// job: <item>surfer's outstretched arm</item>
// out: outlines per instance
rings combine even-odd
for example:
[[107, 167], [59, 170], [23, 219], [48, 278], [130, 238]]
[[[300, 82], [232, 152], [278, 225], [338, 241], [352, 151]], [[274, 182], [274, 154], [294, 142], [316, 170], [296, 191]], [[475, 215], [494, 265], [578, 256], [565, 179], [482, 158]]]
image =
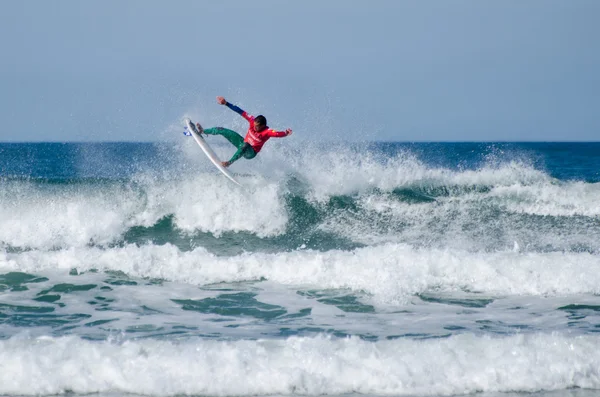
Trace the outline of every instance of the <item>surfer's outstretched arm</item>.
[[267, 131], [267, 135], [271, 137], [279, 138], [288, 136], [292, 134], [292, 129], [289, 128], [284, 131], [280, 131], [270, 130]]
[[237, 106], [230, 103], [226, 101], [224, 97], [218, 96], [217, 98], [217, 102], [228, 107], [230, 109], [239, 114], [248, 121], [251, 122], [253, 118], [252, 117], [251, 115], [250, 115], [242, 109]]

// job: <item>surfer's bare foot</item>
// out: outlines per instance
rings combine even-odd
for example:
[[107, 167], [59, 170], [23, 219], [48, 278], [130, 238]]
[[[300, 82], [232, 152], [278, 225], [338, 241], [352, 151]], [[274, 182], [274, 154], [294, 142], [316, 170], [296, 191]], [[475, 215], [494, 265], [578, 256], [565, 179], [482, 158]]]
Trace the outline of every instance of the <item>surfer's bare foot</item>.
[[196, 126], [198, 133], [202, 134], [203, 132], [204, 134], [204, 131], [201, 125], [199, 124], [201, 123], [196, 123]]
[[221, 165], [224, 167], [227, 167], [231, 164], [227, 161], [223, 161], [222, 163], [221, 161]]

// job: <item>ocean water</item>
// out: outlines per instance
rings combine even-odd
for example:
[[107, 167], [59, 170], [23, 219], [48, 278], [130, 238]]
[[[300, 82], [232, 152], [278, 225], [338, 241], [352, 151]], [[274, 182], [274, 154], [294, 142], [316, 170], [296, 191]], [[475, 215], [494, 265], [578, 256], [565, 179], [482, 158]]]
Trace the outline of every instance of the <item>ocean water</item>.
[[[430, 396], [600, 396], [600, 143], [308, 143], [286, 146], [290, 142], [270, 141], [254, 161], [241, 160], [231, 168], [243, 186], [236, 187], [213, 168], [189, 137], [161, 143], [0, 143], [0, 395], [201, 396], [309, 395]], [[227, 159], [233, 149], [217, 144], [217, 152]]]

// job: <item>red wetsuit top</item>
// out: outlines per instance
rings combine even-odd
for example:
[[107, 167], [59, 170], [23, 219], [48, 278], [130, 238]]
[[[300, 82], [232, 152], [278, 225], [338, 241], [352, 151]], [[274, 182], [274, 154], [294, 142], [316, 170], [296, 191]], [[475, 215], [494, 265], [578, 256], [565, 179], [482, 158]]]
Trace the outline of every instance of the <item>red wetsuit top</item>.
[[277, 131], [269, 128], [268, 126], [262, 130], [258, 132], [254, 131], [254, 117], [238, 107], [229, 103], [226, 103], [227, 107], [239, 114], [249, 122], [249, 127], [246, 135], [244, 139], [244, 142], [248, 143], [253, 149], [257, 154], [261, 150], [266, 141], [272, 137], [284, 137], [288, 135], [286, 131]]

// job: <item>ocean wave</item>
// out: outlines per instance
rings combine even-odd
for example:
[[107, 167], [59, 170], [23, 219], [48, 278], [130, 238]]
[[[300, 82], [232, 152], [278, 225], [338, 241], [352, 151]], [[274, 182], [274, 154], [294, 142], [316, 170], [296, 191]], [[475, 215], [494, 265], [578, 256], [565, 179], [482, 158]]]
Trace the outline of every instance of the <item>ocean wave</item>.
[[217, 235], [224, 231], [246, 231], [261, 236], [277, 234], [285, 225], [287, 218], [275, 184], [264, 183], [258, 188], [252, 186], [257, 183], [248, 182], [246, 188], [233, 191], [227, 181], [214, 174], [205, 174], [196, 177], [174, 181], [158, 181], [151, 177], [141, 176], [133, 182], [96, 185], [41, 186], [30, 182], [18, 182], [9, 184], [0, 194], [0, 242], [12, 247], [41, 248], [83, 246], [91, 244], [104, 245], [116, 242], [132, 227], [151, 227], [167, 216], [174, 216], [177, 229], [175, 234], [197, 231], [209, 231]]
[[416, 249], [406, 245], [390, 244], [344, 251], [335, 250], [326, 252], [303, 250], [271, 254], [251, 253], [228, 257], [216, 256], [201, 248], [185, 252], [170, 244], [140, 246], [130, 245], [120, 248], [105, 249], [93, 248], [76, 248], [54, 251], [31, 251], [19, 253], [0, 253], [0, 270], [33, 273], [43, 270], [86, 271], [93, 269], [120, 271], [132, 277], [148, 277], [199, 285], [217, 283], [267, 279], [285, 285], [307, 285], [319, 289], [348, 289], [370, 294], [374, 302], [390, 304], [404, 304], [414, 295], [426, 292], [465, 291], [503, 296], [510, 295], [530, 295], [539, 296], [569, 294], [600, 294], [600, 256], [586, 253], [521, 253], [513, 251], [490, 253], [432, 249]]
[[51, 395], [69, 393], [83, 394], [113, 392], [155, 396], [190, 395], [220, 396], [285, 395], [312, 395], [358, 393], [363, 394], [421, 396], [467, 394], [481, 392], [560, 390], [571, 388], [600, 389], [600, 354], [597, 347], [600, 342], [599, 336], [568, 337], [558, 334], [541, 334], [519, 335], [499, 338], [466, 334], [442, 339], [418, 340], [402, 339], [366, 343], [358, 338], [296, 337], [279, 340], [248, 340], [226, 341], [204, 340], [170, 341], [148, 340], [117, 342], [93, 342], [69, 336], [56, 338], [17, 336], [0, 342], [0, 393], [14, 395]]
[[375, 152], [357, 153], [347, 147], [336, 151], [307, 152], [306, 156], [287, 155], [289, 161], [283, 162], [286, 150], [275, 151], [256, 160], [256, 175], [238, 174], [244, 186], [239, 188], [217, 174], [199, 165], [197, 153], [181, 152], [183, 168], [196, 171], [187, 172], [171, 169], [138, 172], [128, 178], [115, 180], [86, 178], [56, 183], [33, 179], [5, 180], [0, 191], [0, 247], [19, 250], [103, 246], [161, 240], [182, 246], [187, 239], [189, 247], [209, 246], [202, 233], [217, 239], [223, 237], [246, 250], [291, 250], [303, 245], [320, 250], [355, 248], [359, 246], [391, 242], [438, 248], [453, 248], [486, 251], [506, 249], [516, 243], [523, 251], [598, 251], [600, 184], [577, 181], [558, 181], [524, 161], [485, 162], [477, 169], [453, 169], [429, 165], [405, 150], [391, 157]]
[[[439, 188], [448, 192], [468, 190], [478, 186], [482, 187], [505, 186], [516, 184], [527, 185], [539, 183], [551, 183], [554, 179], [544, 172], [535, 168], [523, 159], [510, 159], [500, 163], [497, 159], [484, 162], [475, 169], [467, 168], [463, 169], [432, 165], [419, 158], [409, 150], [401, 150], [392, 156], [377, 150], [364, 150], [348, 147], [336, 146], [324, 152], [322, 148], [309, 148], [304, 150], [301, 157], [288, 152], [278, 153], [269, 153], [257, 163], [257, 170], [262, 174], [284, 179], [288, 175], [296, 175], [308, 185], [314, 199], [320, 201], [325, 200], [332, 196], [356, 194], [374, 189], [389, 191], [399, 188], [430, 189], [434, 191]], [[284, 166], [274, 169], [271, 165], [278, 162]]]

